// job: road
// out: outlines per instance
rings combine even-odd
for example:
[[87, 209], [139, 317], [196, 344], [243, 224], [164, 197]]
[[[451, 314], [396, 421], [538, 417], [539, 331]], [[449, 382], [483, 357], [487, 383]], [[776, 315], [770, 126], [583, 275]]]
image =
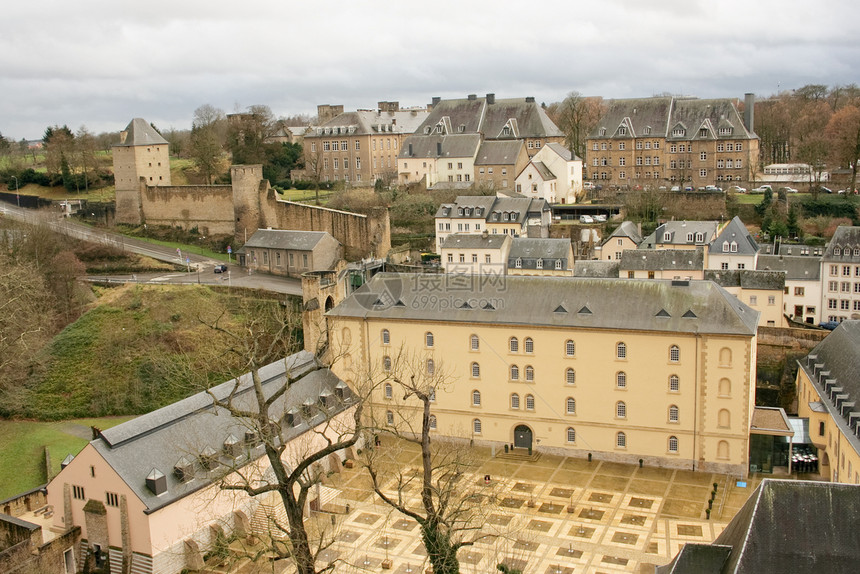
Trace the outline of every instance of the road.
[[133, 282], [153, 284], [208, 284], [260, 289], [292, 295], [301, 295], [301, 280], [253, 272], [249, 274], [248, 270], [231, 263], [226, 273], [214, 273], [214, 266], [224, 262], [196, 254], [183, 252], [181, 260], [175, 248], [153, 244], [142, 240], [86, 226], [69, 219], [60, 217], [53, 211], [35, 211], [0, 203], [0, 215], [35, 225], [42, 224], [59, 233], [81, 240], [113, 247], [177, 265], [185, 265], [188, 271], [184, 272], [150, 273], [137, 275], [133, 274], [104, 276], [90, 275], [85, 280], [99, 282]]

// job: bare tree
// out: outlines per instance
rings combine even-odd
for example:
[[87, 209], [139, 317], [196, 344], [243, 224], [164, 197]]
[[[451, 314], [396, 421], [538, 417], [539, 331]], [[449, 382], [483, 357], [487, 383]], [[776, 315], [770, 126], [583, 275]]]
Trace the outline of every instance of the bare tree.
[[[315, 195], [315, 201], [318, 206], [320, 203], [319, 195], [322, 176], [324, 169], [324, 162], [321, 150], [309, 151], [312, 148], [307, 144], [303, 146], [303, 155], [304, 171], [306, 175], [314, 185]], [[317, 148], [320, 146], [317, 143]]]
[[547, 113], [565, 135], [566, 147], [582, 159], [586, 156], [585, 143], [587, 136], [596, 126], [601, 117], [605, 112], [605, 107], [600, 97], [586, 97], [573, 90], [562, 102], [551, 104], [547, 109]]
[[[474, 487], [460, 482], [469, 467], [468, 453], [461, 443], [449, 442], [437, 445], [431, 443], [431, 429], [435, 427], [434, 418], [430, 411], [435, 393], [444, 391], [445, 386], [450, 382], [441, 365], [436, 365], [429, 359], [410, 357], [401, 351], [400, 356], [383, 366], [384, 378], [383, 385], [392, 385], [391, 392], [403, 393], [402, 402], [397, 410], [385, 411], [383, 419], [373, 424], [378, 432], [420, 446], [421, 466], [416, 472], [405, 471], [394, 461], [386, 458], [385, 449], [366, 449], [365, 463], [371, 478], [374, 490], [381, 500], [402, 514], [415, 520], [419, 524], [423, 543], [435, 574], [455, 574], [459, 572], [458, 550], [488, 536], [482, 529], [485, 521], [481, 508], [486, 505], [485, 496]], [[413, 484], [420, 489], [420, 510], [410, 505], [405, 494]], [[393, 480], [393, 488], [385, 488], [389, 480]]]
[[834, 163], [851, 169], [851, 177], [849, 190], [857, 189], [857, 181], [858, 161], [860, 161], [860, 108], [853, 105], [847, 105], [833, 115], [826, 127], [826, 135], [830, 148]]
[[226, 122], [224, 112], [206, 103], [195, 110], [190, 139], [190, 153], [207, 184], [211, 184], [220, 167], [225, 137]]
[[[322, 464], [334, 454], [357, 445], [361, 436], [362, 402], [357, 394], [349, 394], [337, 399], [342, 407], [353, 408], [352, 413], [345, 418], [334, 415], [326, 405], [303, 405], [303, 417], [309, 421], [311, 437], [298, 449], [288, 440], [284, 397], [301, 381], [324, 367], [318, 360], [311, 369], [293, 370], [288, 366], [283, 381], [273, 389], [265, 386], [260, 371], [262, 367], [293, 349], [291, 335], [298, 327], [293, 313], [281, 310], [267, 319], [249, 320], [239, 332], [223, 326], [219, 318], [207, 324], [230, 344], [227, 351], [243, 361], [244, 382], [250, 377], [252, 399], [243, 401], [240, 397], [244, 388], [239, 378], [226, 396], [209, 392], [215, 406], [225, 410], [233, 417], [240, 419], [262, 442], [271, 474], [262, 476], [236, 468], [230, 479], [222, 482], [221, 489], [244, 492], [253, 498], [275, 492], [285, 512], [286, 523], [274, 522], [274, 528], [286, 536], [288, 545], [274, 539], [267, 549], [280, 559], [291, 559], [299, 574], [316, 574], [332, 570], [334, 565], [317, 566], [318, 555], [333, 541], [323, 533], [316, 537], [311, 535], [305, 522], [305, 508], [313, 491], [321, 482], [324, 475]], [[349, 408], [334, 410], [348, 413]]]

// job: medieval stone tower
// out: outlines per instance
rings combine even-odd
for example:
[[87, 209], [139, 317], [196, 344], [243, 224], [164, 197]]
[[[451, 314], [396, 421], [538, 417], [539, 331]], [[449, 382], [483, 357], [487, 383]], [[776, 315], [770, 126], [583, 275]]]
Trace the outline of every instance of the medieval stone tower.
[[261, 186], [267, 187], [268, 182], [264, 182], [262, 174], [262, 165], [257, 164], [253, 165], [231, 165], [231, 175], [234, 213], [235, 217], [235, 236], [244, 242], [249, 237], [259, 228], [261, 220], [261, 198], [264, 194], [264, 190], [261, 190]]
[[113, 146], [113, 162], [115, 178], [117, 217], [118, 223], [138, 224], [142, 222], [140, 198], [142, 178], [147, 186], [171, 186], [168, 142], [147, 122], [141, 118], [134, 118], [120, 134], [120, 142]]

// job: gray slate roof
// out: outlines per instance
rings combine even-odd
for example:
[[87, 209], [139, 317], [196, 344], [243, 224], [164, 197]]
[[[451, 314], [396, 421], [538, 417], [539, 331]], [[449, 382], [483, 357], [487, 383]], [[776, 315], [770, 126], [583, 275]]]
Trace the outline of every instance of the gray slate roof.
[[114, 144], [115, 147], [125, 147], [168, 144], [168, 142], [145, 120], [141, 118], [134, 118], [123, 131], [126, 133], [124, 141]]
[[571, 243], [570, 239], [564, 238], [514, 238], [512, 242], [509, 258], [514, 259], [518, 258], [527, 259], [532, 259], [541, 258], [547, 260], [555, 260], [560, 259], [567, 261], [571, 251]]
[[[151, 512], [210, 484], [221, 476], [226, 469], [243, 465], [263, 455], [262, 445], [255, 448], [243, 447], [241, 458], [232, 461], [224, 452], [224, 444], [230, 435], [243, 442], [249, 423], [230, 416], [223, 410], [213, 408], [213, 400], [205, 391], [185, 399], [101, 432], [100, 437], [90, 443], [135, 493]], [[318, 369], [313, 354], [303, 351], [259, 369], [265, 393], [268, 397], [284, 383], [288, 370], [291, 377], [307, 374], [292, 384], [286, 393], [274, 403], [270, 412], [281, 417], [291, 408], [298, 408], [308, 399], [315, 403], [323, 392], [332, 392], [341, 381], [329, 369]], [[220, 454], [221, 469], [208, 472], [195, 462], [195, 477], [183, 483], [174, 475], [173, 468], [182, 457], [195, 461], [208, 447]], [[235, 404], [252, 408], [253, 398], [249, 374], [210, 389], [216, 397], [226, 398], [237, 383], [240, 388]], [[167, 477], [167, 492], [157, 497], [147, 487], [144, 480], [155, 468]], [[303, 420], [296, 428], [282, 424], [284, 440], [289, 440], [309, 430], [309, 421]], [[354, 403], [349, 397], [344, 403], [338, 402], [329, 415], [345, 410]], [[319, 412], [311, 419], [310, 424], [315, 425], [327, 418]]]
[[643, 239], [636, 224], [630, 221], [623, 221], [608, 237], [604, 244], [608, 243], [609, 239], [625, 237], [629, 238], [637, 245], [642, 242]]
[[[474, 158], [478, 152], [480, 141], [480, 135], [475, 134], [433, 135], [425, 136], [414, 134], [404, 140], [398, 158]], [[438, 144], [441, 144], [441, 155], [439, 151]]]
[[623, 250], [620, 262], [620, 271], [635, 270], [670, 270], [689, 271], [702, 270], [704, 255], [702, 250], [648, 249], [639, 249], [633, 250]]
[[[416, 129], [428, 115], [421, 110], [391, 111], [359, 110], [339, 114], [325, 123], [307, 132], [304, 137], [330, 137], [336, 135], [378, 135], [387, 133], [398, 134], [409, 134], [415, 132]], [[354, 131], [349, 131], [350, 126]], [[341, 128], [339, 134], [337, 128]], [[323, 130], [320, 135], [319, 130]]]
[[[545, 200], [519, 197], [471, 196], [458, 196], [454, 204], [441, 204], [434, 217], [459, 218], [482, 218], [489, 223], [505, 223], [503, 214], [507, 213], [509, 217], [507, 223], [523, 223], [529, 216], [536, 217], [552, 209]], [[463, 216], [459, 214], [459, 208], [464, 208]], [[470, 213], [466, 215], [466, 208], [470, 208]], [[476, 208], [482, 209], [480, 213], [475, 212]]]
[[479, 148], [475, 162], [475, 165], [515, 165], [522, 149], [525, 145], [522, 140], [512, 140], [510, 141], [484, 141]]
[[[472, 281], [465, 285], [442, 281], [439, 275], [380, 273], [328, 313], [331, 317], [358, 317], [429, 322], [460, 322], [517, 325], [538, 325], [562, 328], [583, 328], [691, 333], [708, 333], [753, 336], [756, 332], [759, 313], [741, 302], [714, 283], [702, 281], [684, 282], [626, 279], [593, 279], [570, 277], [507, 276], [495, 283]], [[444, 310], [426, 302], [429, 294], [435, 295], [434, 301], [475, 302], [474, 308], [455, 304]]]
[[579, 260], [574, 262], [574, 276], [585, 278], [619, 278], [619, 269], [620, 261]]
[[[710, 253], [715, 254], [721, 254], [754, 256], [759, 250], [759, 246], [752, 237], [743, 223], [738, 216], [735, 216], [709, 246]], [[723, 242], [730, 244], [734, 241], [737, 245], [737, 252], [727, 252], [723, 250]]]
[[[652, 249], [657, 244], [690, 245], [705, 245], [714, 237], [718, 228], [718, 222], [714, 221], [670, 221], [662, 224], [638, 246], [641, 249]], [[699, 242], [695, 241], [695, 233], [701, 233], [704, 237], [704, 242]], [[689, 242], [687, 238], [690, 233], [693, 233], [693, 240]]]
[[[860, 454], [860, 400], [860, 321], [851, 320], [843, 322], [812, 350], [799, 364], [809, 376], [822, 398], [821, 403], [847, 437], [849, 443]], [[830, 392], [833, 387], [842, 388], [837, 392]]]
[[447, 236], [443, 241], [441, 247], [443, 249], [499, 249], [505, 244], [506, 240], [510, 240], [510, 236], [506, 235], [493, 234], [489, 234], [485, 236], [481, 234], [465, 234], [455, 233]]
[[[422, 135], [427, 127], [432, 129], [443, 120], [454, 133], [459, 133], [459, 126], [463, 126], [463, 133], [483, 133], [486, 139], [499, 139], [540, 138], [552, 136], [563, 136], [562, 132], [548, 117], [539, 104], [526, 98], [498, 99], [492, 104], [487, 104], [486, 97], [477, 97], [473, 99], [451, 99], [441, 100], [434, 108], [415, 132]], [[504, 138], [499, 134], [510, 119], [514, 119], [517, 133]]]
[[745, 269], [743, 270], [705, 270], [704, 279], [713, 281], [724, 287], [740, 287], [746, 289], [775, 290], [782, 291], [785, 286], [785, 273], [782, 271], [749, 270]]
[[738, 574], [813, 574], [847, 572], [855, 572], [860, 559], [860, 545], [857, 540], [860, 523], [860, 486], [843, 484], [786, 480], [765, 479], [722, 533], [714, 540], [714, 545], [731, 546], [733, 550], [722, 570]]
[[[745, 128], [742, 119], [732, 99], [701, 99], [690, 97], [654, 97], [613, 100], [606, 101], [606, 112], [588, 138], [627, 138], [652, 136], [678, 141], [700, 139], [699, 130], [703, 125], [709, 128], [707, 139], [752, 139], [757, 137]], [[673, 137], [672, 132], [676, 125], [682, 125], [687, 131], [683, 137]], [[731, 136], [719, 136], [719, 127], [732, 128]], [[627, 127], [627, 136], [622, 136], [617, 133], [620, 126]], [[605, 134], [600, 134], [605, 128]]]
[[249, 247], [269, 249], [285, 249], [301, 251], [312, 251], [320, 241], [327, 237], [331, 237], [328, 232], [259, 229], [248, 240], [244, 245], [242, 249]]
[[555, 175], [543, 162], [537, 161], [530, 162], [534, 165], [537, 171], [540, 176], [544, 181], [548, 181], [557, 179]]
[[807, 256], [791, 256], [765, 255], [759, 254], [757, 262], [757, 270], [766, 270], [781, 271], [785, 272], [786, 280], [801, 280], [818, 281], [820, 277], [820, 259]]
[[575, 159], [582, 159], [577, 157], [567, 148], [560, 144], [556, 142], [547, 143], [545, 147], [548, 147], [561, 157], [564, 161], [571, 161]]
[[[852, 226], [839, 226], [824, 252], [822, 260], [828, 262], [860, 263], [860, 227]], [[838, 247], [840, 254], [836, 256], [835, 251]], [[855, 256], [855, 250], [859, 253]]]

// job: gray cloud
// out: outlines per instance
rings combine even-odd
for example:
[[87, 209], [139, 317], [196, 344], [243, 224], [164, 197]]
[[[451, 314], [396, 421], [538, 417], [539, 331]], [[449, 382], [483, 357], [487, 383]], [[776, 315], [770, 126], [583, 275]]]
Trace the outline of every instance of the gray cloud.
[[142, 116], [162, 127], [188, 128], [195, 108], [207, 102], [229, 111], [255, 104], [268, 104], [276, 114], [314, 113], [317, 103], [343, 103], [347, 108], [372, 107], [379, 99], [398, 99], [402, 105], [425, 105], [432, 96], [450, 97], [495, 92], [499, 97], [532, 96], [547, 103], [561, 99], [571, 90], [608, 97], [637, 97], [666, 92], [712, 97], [739, 97], [749, 90], [764, 96], [811, 83], [834, 85], [855, 82], [860, 75], [860, 44], [852, 27], [840, 23], [857, 21], [860, 8], [848, 0], [824, 0], [815, 6], [798, 0], [746, 2], [727, 0], [720, 3], [684, 0], [576, 2], [480, 2], [388, 3], [376, 1], [355, 1], [323, 6], [311, 2], [248, 0], [244, 2], [200, 1], [128, 3], [99, 0], [53, 1], [34, 3], [18, 2], [4, 8], [6, 26], [0, 40], [0, 75], [4, 91], [0, 101], [0, 132], [13, 138], [38, 138], [49, 124], [85, 125], [93, 132], [122, 129], [133, 116]]

